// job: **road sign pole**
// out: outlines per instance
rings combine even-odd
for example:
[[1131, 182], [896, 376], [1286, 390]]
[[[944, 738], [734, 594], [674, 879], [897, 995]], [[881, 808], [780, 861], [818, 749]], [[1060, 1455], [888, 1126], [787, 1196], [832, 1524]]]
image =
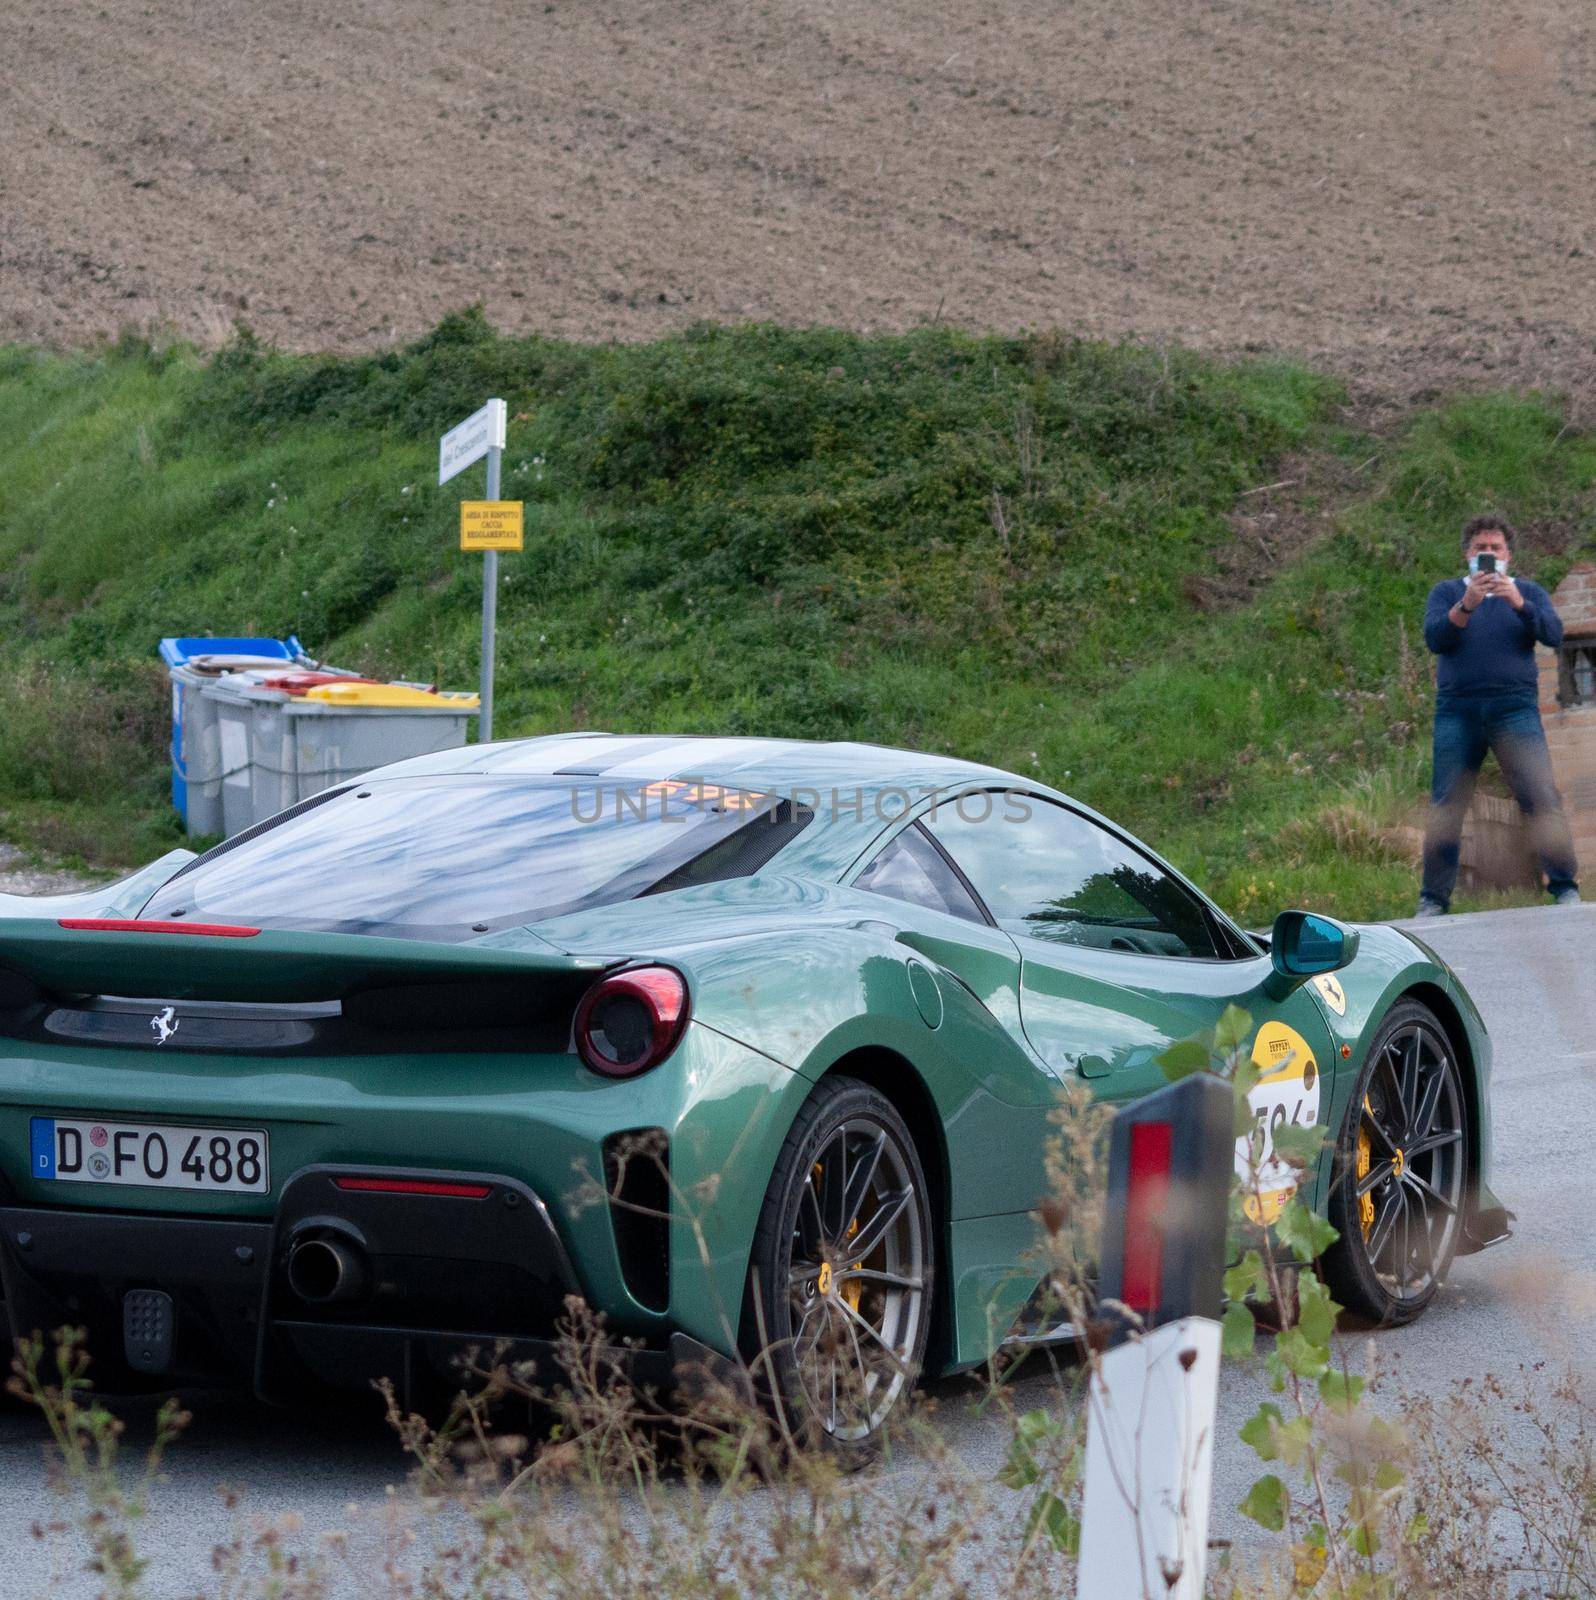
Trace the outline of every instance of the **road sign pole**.
[[500, 503], [502, 454], [507, 441], [507, 406], [502, 398], [492, 398], [473, 415], [444, 434], [439, 443], [439, 485], [444, 484], [483, 457], [487, 459], [487, 501], [461, 503], [461, 549], [484, 553], [480, 678], [479, 743], [493, 738], [493, 698], [499, 549], [523, 549], [523, 502]]
[[[493, 736], [493, 705], [498, 569], [498, 551], [489, 549], [484, 556], [480, 684], [479, 742], [490, 742]], [[499, 501], [502, 450], [496, 446], [487, 451], [487, 498], [491, 503]]]

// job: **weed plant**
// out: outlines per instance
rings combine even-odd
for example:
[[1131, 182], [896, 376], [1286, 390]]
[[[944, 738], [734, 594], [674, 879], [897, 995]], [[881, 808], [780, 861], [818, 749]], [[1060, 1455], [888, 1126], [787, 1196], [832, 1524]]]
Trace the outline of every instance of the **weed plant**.
[[[469, 1359], [458, 1395], [441, 1418], [403, 1410], [390, 1384], [379, 1384], [388, 1421], [412, 1465], [408, 1489], [379, 1510], [309, 1542], [293, 1517], [245, 1526], [212, 1555], [214, 1600], [327, 1600], [336, 1595], [561, 1600], [768, 1596], [1042, 1597], [1075, 1594], [1085, 1427], [1105, 1399], [1101, 1338], [1111, 1309], [1141, 1335], [1133, 1313], [1096, 1304], [1091, 1279], [1104, 1202], [1103, 1157], [1110, 1112], [1081, 1091], [1061, 1097], [1049, 1161], [1050, 1193], [1039, 1210], [1037, 1260], [1055, 1309], [1086, 1331], [1075, 1359], [1055, 1366], [1050, 1397], [1020, 1410], [1012, 1377], [1025, 1356], [999, 1355], [974, 1401], [1001, 1417], [1007, 1455], [994, 1475], [954, 1449], [935, 1405], [919, 1400], [895, 1411], [875, 1466], [856, 1472], [775, 1400], [759, 1360], [700, 1373], [668, 1406], [625, 1380], [625, 1357], [579, 1300], [567, 1301], [556, 1364], [546, 1373], [484, 1350]], [[1253, 1362], [1260, 1323], [1267, 1332], [1264, 1370], [1270, 1394], [1239, 1432], [1263, 1468], [1239, 1507], [1259, 1532], [1211, 1563], [1207, 1593], [1219, 1600], [1573, 1600], [1596, 1593], [1596, 1420], [1587, 1381], [1570, 1374], [1542, 1393], [1511, 1375], [1463, 1381], [1441, 1399], [1385, 1393], [1372, 1363], [1354, 1371], [1355, 1338], [1336, 1332], [1339, 1310], [1316, 1270], [1334, 1232], [1294, 1197], [1272, 1219], [1262, 1200], [1262, 1136], [1255, 1133], [1234, 1188], [1222, 1343], [1227, 1361]], [[42, 1412], [62, 1516], [33, 1536], [56, 1541], [111, 1600], [136, 1600], [166, 1578], [144, 1535], [163, 1457], [189, 1419], [173, 1401], [161, 1408], [147, 1457], [124, 1463], [116, 1414], [91, 1392], [81, 1334], [66, 1329], [49, 1357], [37, 1338], [17, 1353], [10, 1390]], [[1233, 1008], [1212, 1032], [1175, 1046], [1163, 1060], [1167, 1077], [1213, 1071], [1232, 1088], [1238, 1133], [1253, 1131], [1251, 1019]], [[1319, 1159], [1317, 1130], [1277, 1131], [1273, 1154], [1302, 1171]], [[1163, 1600], [1179, 1572], [1147, 1578], [1141, 1600]], [[1510, 1447], [1501, 1426], [1510, 1414], [1532, 1444]]]

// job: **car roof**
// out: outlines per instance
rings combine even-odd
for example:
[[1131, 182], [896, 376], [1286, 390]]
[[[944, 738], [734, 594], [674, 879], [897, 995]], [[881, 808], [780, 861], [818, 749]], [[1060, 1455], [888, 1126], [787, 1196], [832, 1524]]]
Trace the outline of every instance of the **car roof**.
[[[812, 806], [818, 826], [805, 827], [780, 853], [778, 870], [834, 880], [934, 791], [955, 792], [974, 786], [1001, 786], [1059, 801], [1114, 832], [1124, 833], [1111, 819], [1047, 785], [998, 767], [952, 757], [859, 742], [677, 734], [647, 735], [585, 731], [467, 746], [406, 760], [365, 774], [361, 783], [416, 777], [457, 775], [545, 778], [641, 785], [668, 780], [693, 780], [794, 798]], [[1160, 866], [1188, 884], [1224, 921], [1229, 921], [1212, 900], [1147, 845], [1136, 841]]]
[[375, 778], [460, 774], [594, 778], [616, 783], [698, 779], [736, 787], [790, 794], [796, 788], [856, 788], [869, 795], [890, 789], [961, 788], [970, 784], [995, 781], [1032, 788], [1041, 787], [1002, 769], [961, 759], [856, 742], [683, 735], [621, 735], [587, 731], [464, 747], [398, 763], [370, 775]]
[[812, 807], [815, 821], [781, 852], [779, 870], [833, 880], [931, 791], [957, 791], [982, 783], [1046, 794], [1055, 792], [1002, 769], [956, 758], [857, 742], [741, 737], [617, 734], [585, 732], [471, 746], [407, 760], [368, 774], [361, 782], [428, 776], [467, 775], [500, 778], [562, 778], [577, 786], [586, 783], [641, 785], [668, 780], [693, 780], [792, 798]]

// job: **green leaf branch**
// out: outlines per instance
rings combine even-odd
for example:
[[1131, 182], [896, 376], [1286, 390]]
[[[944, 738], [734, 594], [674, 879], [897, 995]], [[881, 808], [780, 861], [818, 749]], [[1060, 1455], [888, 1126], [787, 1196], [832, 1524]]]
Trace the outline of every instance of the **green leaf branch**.
[[1158, 1063], [1171, 1082], [1205, 1070], [1230, 1085], [1240, 1157], [1231, 1203], [1230, 1265], [1223, 1279], [1222, 1354], [1228, 1360], [1254, 1359], [1262, 1312], [1275, 1331], [1263, 1363], [1277, 1400], [1264, 1401], [1239, 1432], [1261, 1462], [1279, 1467], [1255, 1480], [1238, 1509], [1265, 1529], [1288, 1537], [1292, 1559], [1289, 1594], [1317, 1594], [1328, 1577], [1337, 1596], [1390, 1594], [1378, 1561], [1383, 1536], [1404, 1487], [1402, 1429], [1363, 1410], [1364, 1380], [1338, 1364], [1334, 1347], [1339, 1306], [1318, 1272], [1318, 1262], [1339, 1235], [1294, 1192], [1283, 1205], [1264, 1188], [1265, 1154], [1295, 1170], [1300, 1182], [1321, 1162], [1327, 1136], [1324, 1127], [1278, 1126], [1268, 1139], [1249, 1098], [1263, 1076], [1250, 1047], [1255, 1035], [1250, 1014], [1230, 1005], [1213, 1029], [1175, 1043]]

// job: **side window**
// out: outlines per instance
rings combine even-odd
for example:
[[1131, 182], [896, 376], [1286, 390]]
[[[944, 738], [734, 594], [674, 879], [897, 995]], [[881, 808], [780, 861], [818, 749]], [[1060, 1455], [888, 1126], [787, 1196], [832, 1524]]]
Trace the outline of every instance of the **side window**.
[[1013, 792], [973, 793], [939, 806], [924, 824], [959, 865], [1005, 931], [1055, 943], [1178, 957], [1213, 958], [1232, 954], [1218, 944], [1207, 911], [1187, 890], [1138, 851], [1090, 821], [1054, 803]]
[[916, 824], [904, 830], [876, 856], [852, 886], [984, 924], [986, 920], [972, 897], [942, 855]]

